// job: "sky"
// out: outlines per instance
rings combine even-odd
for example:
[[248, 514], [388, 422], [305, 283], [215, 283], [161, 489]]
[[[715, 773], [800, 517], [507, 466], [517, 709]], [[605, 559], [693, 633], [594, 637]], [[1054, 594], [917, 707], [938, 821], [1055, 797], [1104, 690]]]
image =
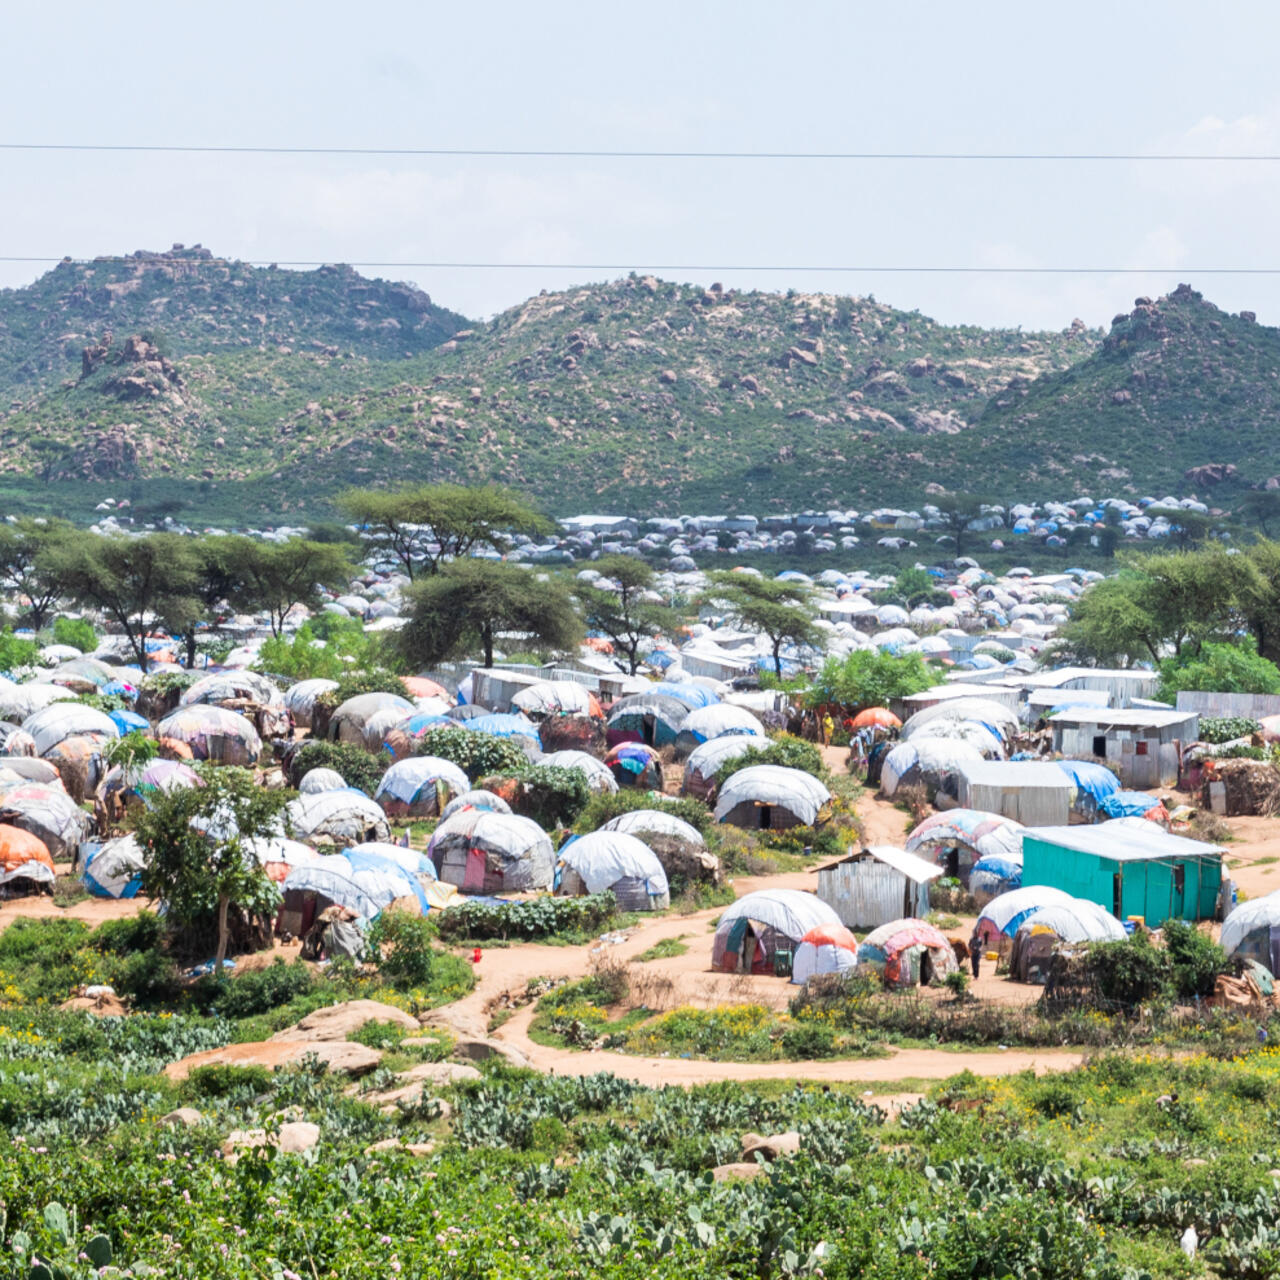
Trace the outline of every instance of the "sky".
[[[173, 3], [124, 19], [114, 5], [9, 6], [0, 61], [0, 143], [444, 149], [1280, 155], [1280, 7], [1272, 2], [1083, 0], [1067, 6], [980, 0], [976, 4], [729, 0], [631, 3], [281, 2]], [[0, 258], [88, 257], [195, 243], [243, 260], [510, 264], [494, 270], [390, 265], [366, 273], [415, 282], [441, 304], [482, 319], [539, 292], [640, 271], [729, 287], [867, 294], [946, 322], [1059, 329], [1078, 317], [1093, 326], [1185, 280], [1226, 310], [1253, 309], [1261, 321], [1280, 325], [1280, 276], [1199, 275], [1196, 268], [1279, 267], [1280, 162], [765, 160], [235, 155], [0, 150]], [[1043, 275], [876, 273], [867, 267], [1105, 267], [1107, 273]], [[47, 267], [0, 260], [0, 286], [22, 286]]]

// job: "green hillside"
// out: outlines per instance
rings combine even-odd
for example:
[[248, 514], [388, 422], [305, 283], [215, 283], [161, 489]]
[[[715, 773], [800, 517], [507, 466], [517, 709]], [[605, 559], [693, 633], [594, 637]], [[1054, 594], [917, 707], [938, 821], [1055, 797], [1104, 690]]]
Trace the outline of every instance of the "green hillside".
[[1187, 286], [1118, 318], [1107, 336], [1080, 325], [1045, 333], [946, 326], [865, 298], [709, 290], [639, 276], [535, 297], [487, 322], [470, 324], [410, 287], [365, 279], [346, 267], [296, 273], [223, 262], [198, 249], [85, 265], [64, 263], [27, 289], [0, 292], [0, 445], [0, 508], [87, 513], [102, 497], [184, 501], [188, 518], [202, 522], [291, 521], [329, 513], [331, 496], [345, 486], [437, 478], [502, 481], [525, 489], [555, 514], [597, 507], [637, 513], [919, 503], [930, 485], [986, 492], [1009, 500], [1060, 497], [1081, 486], [1126, 493], [1205, 491], [1209, 473], [1184, 474], [1207, 463], [1240, 468], [1220, 495], [1280, 472], [1280, 445], [1268, 431], [1280, 373], [1280, 331], [1220, 312]]

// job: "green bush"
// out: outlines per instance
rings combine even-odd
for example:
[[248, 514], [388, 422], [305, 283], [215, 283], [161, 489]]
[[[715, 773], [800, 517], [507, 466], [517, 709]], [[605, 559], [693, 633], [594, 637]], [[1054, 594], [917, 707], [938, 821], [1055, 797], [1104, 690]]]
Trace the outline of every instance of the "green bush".
[[1199, 721], [1199, 737], [1202, 742], [1213, 744], [1220, 744], [1248, 737], [1261, 731], [1261, 726], [1258, 721], [1247, 717], [1202, 717]]
[[440, 939], [453, 941], [490, 938], [534, 940], [563, 934], [576, 935], [601, 932], [617, 914], [617, 903], [613, 894], [607, 891], [601, 894], [559, 898], [548, 895], [532, 899], [497, 904], [469, 901], [447, 908], [435, 917]]
[[1124, 940], [1091, 944], [1087, 953], [1087, 968], [1098, 993], [1107, 1004], [1129, 1007], [1154, 999], [1164, 993], [1171, 977], [1171, 957], [1167, 950], [1154, 948], [1144, 930], [1140, 930]]
[[1258, 653], [1256, 643], [1252, 637], [1245, 637], [1234, 643], [1205, 643], [1196, 653], [1187, 653], [1162, 661], [1159, 668], [1160, 683], [1156, 697], [1163, 701], [1175, 703], [1179, 691], [1197, 691], [1270, 694], [1280, 693], [1280, 667]]
[[196, 1099], [220, 1099], [243, 1093], [251, 1096], [269, 1092], [272, 1082], [272, 1074], [266, 1067], [229, 1064], [215, 1064], [195, 1068], [190, 1072], [185, 1083], [185, 1092]]
[[390, 761], [386, 755], [375, 755], [354, 744], [311, 740], [294, 753], [289, 762], [289, 781], [296, 788], [305, 774], [314, 768], [328, 768], [339, 772], [347, 784], [373, 796]]
[[31, 667], [37, 662], [39, 647], [35, 641], [18, 638], [9, 627], [0, 629], [0, 673], [12, 673], [23, 667]]
[[75, 647], [83, 653], [91, 653], [97, 648], [98, 636], [91, 624], [84, 619], [60, 616], [55, 619], [52, 631], [53, 643]]
[[212, 975], [201, 979], [192, 989], [192, 1000], [203, 1013], [218, 1015], [233, 1020], [265, 1014], [314, 990], [316, 980], [311, 969], [299, 961], [286, 964], [278, 955], [270, 965], [219, 979]]
[[[592, 796], [586, 775], [581, 769], [546, 765], [528, 764], [513, 773], [481, 779], [480, 786], [489, 789], [501, 788], [501, 793], [512, 801], [513, 811], [532, 819], [548, 830], [570, 826], [581, 814]], [[501, 785], [507, 779], [512, 779], [518, 784], [512, 797], [510, 788]]]
[[1173, 984], [1177, 995], [1184, 998], [1212, 995], [1216, 978], [1230, 969], [1227, 955], [1221, 946], [1197, 930], [1193, 924], [1179, 920], [1168, 920], [1163, 927], [1164, 941], [1171, 961]]
[[825, 782], [830, 776], [817, 746], [792, 735], [782, 734], [764, 744], [750, 747], [747, 751], [725, 762], [715, 775], [716, 787], [722, 787], [729, 777], [750, 766], [766, 764], [792, 768], [808, 773]]
[[442, 727], [429, 730], [419, 741], [415, 754], [433, 756], [450, 761], [462, 769], [473, 783], [483, 776], [505, 774], [518, 774], [528, 766], [529, 762], [524, 752], [513, 740], [462, 728]]
[[349, 699], [366, 693], [385, 692], [406, 696], [406, 689], [400, 676], [386, 668], [372, 668], [345, 675], [338, 679], [338, 688], [323, 693], [316, 699], [316, 706], [333, 710]]
[[784, 1053], [790, 1059], [809, 1060], [833, 1057], [837, 1051], [837, 1035], [835, 1029], [829, 1025], [808, 1020], [803, 1020], [788, 1027], [781, 1037], [781, 1043]]
[[834, 705], [852, 711], [873, 706], [886, 706], [890, 700], [928, 689], [939, 682], [935, 674], [930, 672], [921, 655], [914, 653], [899, 656], [880, 650], [857, 650], [841, 658], [829, 657], [814, 680], [806, 699], [810, 706]]
[[437, 932], [433, 922], [425, 917], [411, 915], [403, 911], [386, 911], [377, 918], [367, 934], [371, 958], [377, 965], [381, 976], [398, 989], [405, 990], [430, 986], [437, 952], [431, 944]]

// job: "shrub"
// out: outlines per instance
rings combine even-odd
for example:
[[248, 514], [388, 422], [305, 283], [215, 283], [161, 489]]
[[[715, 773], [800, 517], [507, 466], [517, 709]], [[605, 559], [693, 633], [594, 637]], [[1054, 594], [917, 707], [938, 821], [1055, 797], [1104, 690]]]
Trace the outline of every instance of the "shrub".
[[929, 671], [920, 653], [897, 656], [882, 650], [858, 650], [841, 658], [829, 657], [814, 681], [806, 700], [811, 706], [834, 705], [850, 710], [886, 705], [892, 699], [923, 691], [937, 683], [937, 677]]
[[35, 641], [18, 638], [9, 627], [0, 629], [0, 672], [11, 673], [21, 668], [33, 666], [38, 660], [38, 646]]
[[717, 772], [715, 779], [717, 787], [722, 787], [729, 777], [745, 768], [755, 765], [766, 764], [798, 769], [824, 781], [830, 776], [816, 745], [789, 734], [782, 734], [763, 745], [750, 747], [747, 751], [725, 762]]
[[1170, 977], [1171, 961], [1169, 952], [1154, 948], [1145, 932], [1140, 930], [1131, 937], [1121, 941], [1097, 943], [1090, 946], [1087, 953], [1087, 967], [1098, 994], [1108, 1003], [1128, 1007], [1150, 1000], [1164, 992]]
[[528, 760], [522, 749], [513, 740], [462, 728], [442, 727], [430, 730], [420, 739], [416, 754], [433, 756], [447, 760], [459, 766], [473, 783], [483, 776], [503, 774], [518, 774], [528, 766]]
[[578, 817], [575, 828], [581, 835], [595, 831], [614, 818], [628, 812], [645, 809], [659, 809], [686, 822], [705, 836], [711, 833], [715, 826], [712, 815], [704, 803], [689, 797], [677, 798], [629, 789], [622, 789], [617, 792], [593, 795]]
[[78, 649], [83, 653], [90, 653], [97, 648], [98, 636], [91, 624], [85, 620], [60, 616], [55, 619], [52, 631], [54, 644], [68, 645]]
[[186, 1080], [186, 1092], [196, 1098], [219, 1099], [243, 1092], [252, 1095], [268, 1093], [272, 1083], [271, 1073], [266, 1067], [229, 1064], [217, 1064], [198, 1067], [192, 1070]]
[[374, 755], [354, 744], [313, 741], [303, 745], [289, 760], [289, 780], [295, 788], [307, 772], [315, 768], [329, 768], [339, 773], [347, 783], [371, 796], [375, 792], [389, 761], [387, 757]]
[[1164, 940], [1171, 962], [1174, 987], [1178, 995], [1185, 998], [1212, 995], [1217, 976], [1228, 971], [1229, 966], [1226, 954], [1221, 946], [1197, 930], [1193, 924], [1179, 920], [1168, 920], [1163, 927]]
[[806, 1020], [788, 1027], [781, 1037], [782, 1048], [788, 1058], [803, 1060], [827, 1058], [834, 1056], [837, 1051], [837, 1038], [835, 1029], [827, 1024]]
[[521, 938], [527, 940], [567, 934], [597, 933], [607, 926], [618, 910], [614, 894], [607, 891], [601, 894], [561, 898], [547, 896], [498, 904], [470, 901], [445, 909], [435, 918], [441, 940]]
[[1195, 654], [1185, 654], [1162, 661], [1159, 668], [1160, 682], [1157, 698], [1174, 704], [1178, 692], [1185, 690], [1270, 694], [1280, 693], [1280, 668], [1257, 652], [1256, 642], [1250, 637], [1245, 637], [1233, 644], [1205, 643]]
[[1199, 720], [1199, 737], [1202, 742], [1213, 744], [1220, 744], [1248, 737], [1261, 731], [1261, 724], [1256, 720], [1245, 717], [1204, 717]]
[[380, 974], [396, 988], [404, 990], [430, 986], [437, 953], [431, 944], [437, 932], [434, 923], [425, 917], [415, 916], [403, 911], [387, 911], [380, 915], [368, 932], [371, 959], [378, 965]]
[[500, 793], [512, 800], [513, 811], [531, 818], [545, 828], [568, 827], [577, 819], [590, 800], [592, 795], [587, 778], [581, 769], [544, 765], [528, 764], [507, 776], [517, 784], [514, 788], [502, 786], [503, 777], [485, 778], [480, 785], [488, 789], [500, 789]]
[[330, 712], [349, 699], [366, 693], [387, 692], [406, 697], [406, 689], [402, 680], [397, 674], [384, 668], [370, 668], [340, 677], [337, 689], [324, 692], [316, 700], [316, 707], [327, 708]]
[[298, 960], [287, 964], [277, 956], [270, 965], [238, 974], [230, 978], [205, 977], [192, 988], [192, 998], [201, 1011], [233, 1019], [257, 1016], [288, 1004], [294, 999], [311, 991], [316, 984], [312, 971]]

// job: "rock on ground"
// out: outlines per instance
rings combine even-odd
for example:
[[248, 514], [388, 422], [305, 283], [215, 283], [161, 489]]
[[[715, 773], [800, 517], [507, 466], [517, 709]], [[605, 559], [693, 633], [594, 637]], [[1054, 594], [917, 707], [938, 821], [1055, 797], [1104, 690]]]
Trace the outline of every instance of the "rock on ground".
[[269, 1041], [231, 1045], [190, 1055], [167, 1066], [162, 1074], [174, 1081], [185, 1080], [194, 1069], [213, 1065], [262, 1066], [272, 1069], [295, 1065], [309, 1055], [316, 1057], [332, 1071], [359, 1077], [373, 1070], [381, 1063], [382, 1052], [358, 1044], [346, 1042], [279, 1042]]
[[409, 1030], [416, 1031], [420, 1029], [418, 1021], [403, 1010], [381, 1002], [361, 999], [322, 1008], [310, 1013], [296, 1024], [273, 1035], [271, 1039], [276, 1042], [324, 1042], [343, 1041], [360, 1030], [368, 1022], [386, 1023]]

